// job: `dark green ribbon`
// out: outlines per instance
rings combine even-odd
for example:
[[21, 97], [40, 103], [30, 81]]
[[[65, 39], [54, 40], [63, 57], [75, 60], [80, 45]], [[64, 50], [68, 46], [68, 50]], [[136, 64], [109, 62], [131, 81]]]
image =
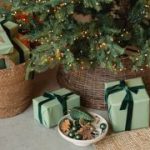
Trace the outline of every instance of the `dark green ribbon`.
[[20, 46], [15, 43], [15, 42], [11, 40], [11, 41], [16, 48], [16, 49], [19, 54], [19, 62], [20, 64], [25, 62], [25, 56], [24, 52], [20, 47]]
[[0, 71], [2, 69], [6, 69], [7, 67], [5, 60], [6, 59], [0, 59]]
[[67, 109], [68, 111], [67, 107], [67, 103], [68, 97], [72, 95], [73, 94], [75, 93], [71, 92], [62, 96], [58, 95], [59, 94], [54, 94], [47, 92], [45, 92], [43, 96], [46, 98], [48, 98], [38, 104], [38, 114], [40, 123], [43, 124], [42, 113], [42, 105], [46, 103], [55, 99], [56, 97], [57, 99], [60, 103], [62, 106], [63, 110], [63, 114], [66, 115], [67, 113]]
[[128, 86], [124, 80], [123, 80], [117, 85], [113, 86], [106, 89], [105, 94], [105, 99], [106, 103], [108, 103], [108, 99], [109, 95], [114, 93], [119, 92], [123, 90], [127, 91], [126, 92], [126, 94], [123, 100], [121, 105], [120, 110], [126, 110], [127, 108], [127, 116], [125, 130], [127, 131], [131, 130], [131, 126], [132, 122], [133, 111], [134, 103], [132, 93], [138, 94], [138, 93], [140, 89], [144, 89], [145, 87], [143, 85], [141, 86], [128, 87]]

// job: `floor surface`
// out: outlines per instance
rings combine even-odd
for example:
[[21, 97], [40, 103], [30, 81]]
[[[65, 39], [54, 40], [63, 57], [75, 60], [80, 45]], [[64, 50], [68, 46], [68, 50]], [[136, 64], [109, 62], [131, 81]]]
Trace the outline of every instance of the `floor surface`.
[[[59, 136], [58, 132], [57, 131], [57, 127], [52, 129], [47, 129], [42, 126], [36, 122], [33, 118], [33, 113], [32, 106], [30, 106], [25, 112], [15, 117], [6, 119], [0, 119], [0, 150], [94, 150], [94, 146], [93, 145], [88, 147], [78, 147], [72, 144], [67, 142]], [[51, 75], [51, 81], [49, 87], [49, 89], [54, 89], [52, 88], [58, 87], [55, 77], [56, 77], [56, 74], [52, 73], [53, 75], [53, 79]], [[106, 118], [107, 118], [106, 112], [93, 110], [96, 112]]]

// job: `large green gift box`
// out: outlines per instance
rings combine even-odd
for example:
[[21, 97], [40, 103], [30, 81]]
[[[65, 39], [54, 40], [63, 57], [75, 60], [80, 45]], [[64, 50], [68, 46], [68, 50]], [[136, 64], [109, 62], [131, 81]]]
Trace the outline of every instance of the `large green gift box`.
[[0, 24], [0, 55], [12, 53], [14, 48], [13, 45], [9, 39], [6, 33]]
[[79, 107], [80, 105], [80, 96], [79, 96], [75, 94], [69, 90], [64, 88], [60, 89], [55, 91], [49, 92], [44, 93], [44, 95], [33, 99], [33, 106], [34, 116], [35, 120], [36, 120], [40, 123], [44, 125], [44, 126], [48, 128], [56, 126], [63, 115], [65, 115], [69, 112], [67, 111], [71, 109], [74, 107]]
[[130, 79], [125, 81], [121, 81], [106, 83], [105, 86], [105, 100], [108, 105], [108, 110], [109, 116], [113, 129], [115, 132], [126, 131], [134, 129], [149, 127], [149, 97], [146, 90], [143, 82], [141, 78], [133, 78], [135, 79]]

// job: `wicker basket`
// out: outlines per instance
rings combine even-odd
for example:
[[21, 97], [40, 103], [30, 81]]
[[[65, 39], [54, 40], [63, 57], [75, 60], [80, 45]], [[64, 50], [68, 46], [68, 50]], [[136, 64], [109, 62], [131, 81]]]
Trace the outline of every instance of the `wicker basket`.
[[6, 62], [10, 67], [11, 68], [7, 69], [0, 70], [0, 118], [2, 118], [11, 117], [21, 113], [31, 104], [32, 100], [35, 96], [39, 96], [41, 94], [49, 87], [50, 83], [51, 70], [46, 71], [48, 72], [38, 74], [36, 75], [34, 80], [25, 81], [26, 64], [15, 65], [8, 57], [1, 57], [0, 55], [0, 59], [3, 58], [4, 58]]
[[[150, 69], [145, 69], [142, 71], [137, 72], [125, 71], [120, 72], [117, 74], [114, 73], [106, 69], [101, 68], [97, 68], [94, 70], [92, 69], [79, 71], [77, 72], [70, 72], [68, 73], [64, 72], [63, 67], [60, 67], [57, 77], [58, 81], [61, 86], [66, 87], [76, 92], [81, 95], [81, 103], [82, 105], [90, 108], [99, 109], [105, 109], [104, 96], [104, 83], [112, 81], [119, 80], [128, 79], [136, 77], [143, 77], [145, 83], [148, 91], [150, 95]], [[125, 62], [129, 63], [128, 61]]]
[[0, 118], [10, 117], [20, 113], [22, 112], [30, 105], [32, 97], [32, 90], [33, 86], [32, 81], [25, 81], [25, 64], [16, 65], [7, 57], [2, 57], [0, 58], [4, 58], [6, 62], [10, 67], [11, 68], [7, 69], [0, 70]]

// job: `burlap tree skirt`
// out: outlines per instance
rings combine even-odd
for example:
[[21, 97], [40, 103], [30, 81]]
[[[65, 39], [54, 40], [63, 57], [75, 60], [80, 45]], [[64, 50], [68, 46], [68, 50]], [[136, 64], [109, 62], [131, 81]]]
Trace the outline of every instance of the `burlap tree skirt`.
[[96, 144], [95, 143], [96, 150], [150, 150], [150, 128], [146, 129], [134, 130], [133, 131], [127, 132], [116, 133], [116, 134], [109, 135], [104, 139]]

